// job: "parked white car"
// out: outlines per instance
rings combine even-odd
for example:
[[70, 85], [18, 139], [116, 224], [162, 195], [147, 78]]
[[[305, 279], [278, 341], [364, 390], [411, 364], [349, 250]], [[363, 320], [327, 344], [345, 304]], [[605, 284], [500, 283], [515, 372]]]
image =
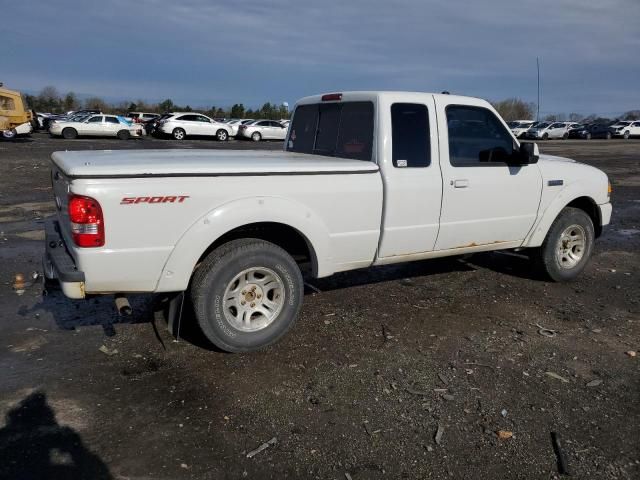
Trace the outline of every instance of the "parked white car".
[[170, 135], [177, 140], [182, 140], [189, 136], [207, 136], [216, 137], [217, 141], [227, 141], [231, 135], [232, 130], [230, 126], [226, 124], [215, 120], [203, 114], [195, 112], [171, 112], [168, 117], [160, 121], [156, 127], [155, 131], [163, 134]]
[[520, 138], [525, 132], [535, 124], [535, 122], [530, 120], [518, 120], [507, 123], [516, 138]]
[[269, 140], [284, 140], [287, 133], [287, 127], [281, 124], [280, 122], [271, 120], [258, 120], [251, 123], [239, 126], [237, 137], [249, 139], [254, 141]]
[[92, 115], [81, 121], [62, 121], [58, 120], [51, 124], [48, 132], [53, 136], [61, 136], [66, 139], [73, 139], [79, 136], [97, 136], [116, 137], [122, 140], [126, 140], [133, 136], [135, 137], [143, 135], [143, 128], [139, 125], [130, 124], [123, 119], [115, 115]]
[[587, 265], [597, 238], [611, 218], [610, 187], [605, 172], [569, 159], [539, 154], [536, 143], [519, 143], [492, 106], [484, 100], [462, 96], [408, 92], [345, 92], [306, 97], [296, 104], [284, 151], [218, 150], [127, 150], [54, 152], [52, 156], [52, 182], [58, 213], [46, 225], [44, 269], [47, 279], [59, 278], [64, 294], [71, 298], [118, 293], [118, 304], [126, 306], [126, 293], [168, 293], [174, 296], [169, 311], [179, 312], [183, 292], [190, 296], [198, 324], [208, 339], [223, 350], [238, 352], [254, 350], [274, 343], [294, 325], [305, 294], [301, 266], [307, 267], [310, 276], [319, 278], [348, 270], [478, 252], [513, 249], [528, 253], [535, 264], [554, 281], [574, 280]]
[[252, 119], [234, 119], [227, 122], [227, 124], [231, 128], [231, 132], [230, 136], [235, 137], [237, 136], [239, 128], [241, 125], [245, 125], [251, 123], [256, 120]]
[[568, 138], [568, 124], [564, 122], [544, 122], [534, 127], [528, 129], [525, 134], [525, 138], [546, 140], [549, 139], [564, 139]]
[[625, 140], [633, 136], [640, 136], [640, 121], [620, 121], [610, 127], [610, 131], [614, 137], [623, 137]]

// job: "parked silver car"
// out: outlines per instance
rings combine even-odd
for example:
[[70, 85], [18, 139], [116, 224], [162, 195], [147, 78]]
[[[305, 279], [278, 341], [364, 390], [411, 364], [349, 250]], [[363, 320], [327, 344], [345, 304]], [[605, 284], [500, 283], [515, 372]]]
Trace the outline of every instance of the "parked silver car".
[[283, 140], [286, 138], [287, 128], [278, 121], [268, 120], [258, 120], [245, 125], [240, 125], [237, 134], [237, 138], [243, 138], [250, 139], [254, 141], [269, 140]]

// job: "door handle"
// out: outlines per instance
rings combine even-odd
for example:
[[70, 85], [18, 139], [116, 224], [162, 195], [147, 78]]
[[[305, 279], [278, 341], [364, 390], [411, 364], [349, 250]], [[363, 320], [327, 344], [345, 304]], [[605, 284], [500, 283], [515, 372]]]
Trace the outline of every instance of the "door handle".
[[455, 180], [452, 180], [451, 183], [455, 188], [467, 188], [469, 185], [469, 181], [466, 179], [459, 179]]

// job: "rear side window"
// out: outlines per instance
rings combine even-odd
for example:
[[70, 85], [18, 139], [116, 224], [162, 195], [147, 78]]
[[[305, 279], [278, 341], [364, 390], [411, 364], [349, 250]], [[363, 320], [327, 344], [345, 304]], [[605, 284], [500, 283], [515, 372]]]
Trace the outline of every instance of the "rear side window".
[[108, 117], [105, 117], [107, 123], [111, 123], [118, 124], [120, 123], [118, 119], [116, 117], [112, 117], [106, 116]]
[[346, 102], [342, 103], [303, 105], [296, 108], [291, 126], [287, 150], [298, 152], [370, 161], [372, 156], [373, 132], [373, 104], [369, 102]]
[[514, 149], [513, 139], [507, 130], [494, 114], [490, 110], [480, 107], [449, 105], [446, 110], [448, 129], [449, 151], [451, 165], [458, 167], [488, 165], [506, 162], [513, 153]]
[[88, 121], [88, 123], [101, 123], [103, 118], [102, 116], [93, 116], [95, 117], [91, 117]]
[[396, 103], [391, 106], [392, 134], [392, 158], [394, 167], [425, 167], [430, 165], [430, 143], [428, 111], [426, 106], [421, 104]]

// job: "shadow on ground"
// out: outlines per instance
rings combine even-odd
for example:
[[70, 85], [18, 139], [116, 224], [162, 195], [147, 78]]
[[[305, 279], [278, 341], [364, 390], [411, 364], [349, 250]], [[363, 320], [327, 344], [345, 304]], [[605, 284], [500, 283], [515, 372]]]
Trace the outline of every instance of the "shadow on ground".
[[45, 392], [37, 391], [26, 397], [6, 414], [6, 424], [0, 431], [0, 478], [21, 480], [32, 479], [64, 480], [91, 479], [100, 480], [113, 478], [104, 462], [96, 455], [87, 449], [78, 433], [71, 428], [57, 423], [53, 409], [48, 405]]

